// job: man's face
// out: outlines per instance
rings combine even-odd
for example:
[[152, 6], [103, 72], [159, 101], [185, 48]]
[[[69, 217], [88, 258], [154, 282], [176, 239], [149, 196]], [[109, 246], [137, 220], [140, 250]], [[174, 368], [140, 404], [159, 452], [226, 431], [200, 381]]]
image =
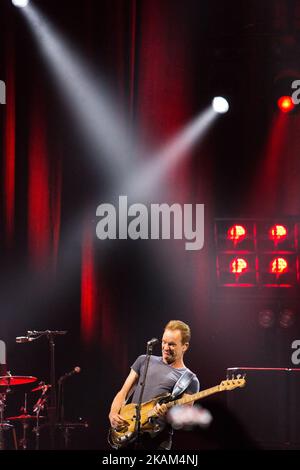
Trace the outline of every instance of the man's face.
[[184, 352], [187, 350], [188, 344], [182, 344], [182, 338], [180, 330], [173, 330], [165, 329], [162, 340], [162, 353], [163, 361], [167, 363], [167, 364], [171, 364], [177, 361], [182, 359]]

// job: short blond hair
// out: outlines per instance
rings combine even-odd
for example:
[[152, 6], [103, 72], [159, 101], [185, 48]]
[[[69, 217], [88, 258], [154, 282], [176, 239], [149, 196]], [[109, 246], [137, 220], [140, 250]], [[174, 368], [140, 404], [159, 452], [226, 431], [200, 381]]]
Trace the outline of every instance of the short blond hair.
[[166, 329], [173, 330], [181, 330], [182, 344], [189, 343], [191, 338], [191, 334], [190, 327], [185, 323], [179, 320], [170, 320], [165, 327], [165, 331]]

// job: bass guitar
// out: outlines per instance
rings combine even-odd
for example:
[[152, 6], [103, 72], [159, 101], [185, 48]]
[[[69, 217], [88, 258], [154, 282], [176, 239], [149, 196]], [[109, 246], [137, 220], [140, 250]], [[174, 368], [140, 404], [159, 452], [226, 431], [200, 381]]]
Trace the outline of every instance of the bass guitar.
[[[168, 409], [175, 406], [188, 404], [219, 392], [232, 390], [239, 387], [240, 388], [245, 386], [246, 382], [245, 377], [238, 376], [236, 379], [230, 379], [222, 381], [219, 385], [210, 388], [190, 395], [186, 395], [183, 397], [175, 400], [171, 398], [171, 394], [163, 395], [157, 397], [149, 401], [142, 403], [140, 414], [140, 433], [149, 433], [153, 436], [160, 432], [160, 427], [155, 420], [158, 416], [155, 410], [155, 405], [165, 403]], [[126, 425], [116, 428], [110, 428], [108, 439], [109, 444], [114, 448], [117, 449], [124, 447], [135, 440], [137, 436], [136, 423], [136, 404], [132, 403], [123, 406], [120, 411], [120, 415], [127, 423]]]

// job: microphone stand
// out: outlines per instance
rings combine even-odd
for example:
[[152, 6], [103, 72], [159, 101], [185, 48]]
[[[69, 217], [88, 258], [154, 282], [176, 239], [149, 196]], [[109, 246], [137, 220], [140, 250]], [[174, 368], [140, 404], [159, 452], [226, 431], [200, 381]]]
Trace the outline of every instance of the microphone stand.
[[136, 408], [135, 423], [135, 432], [137, 437], [135, 441], [135, 449], [139, 449], [141, 445], [140, 441], [141, 433], [141, 408], [144, 391], [146, 380], [149, 364], [150, 358], [152, 354], [153, 348], [154, 343], [147, 343], [147, 350], [146, 357], [144, 363], [145, 363], [145, 367], [143, 376], [141, 384], [141, 388], [139, 398], [135, 408]]
[[57, 418], [58, 422], [58, 426], [62, 433], [64, 445], [64, 449], [66, 450], [69, 448], [71, 440], [70, 435], [70, 430], [77, 426], [72, 423], [65, 422], [65, 391], [64, 384], [66, 379], [74, 374], [78, 373], [82, 370], [77, 365], [72, 371], [61, 376], [58, 380], [58, 402], [57, 406], [58, 412]]
[[69, 431], [67, 427], [66, 425], [65, 427], [65, 420], [64, 399], [64, 382], [65, 376], [62, 376], [58, 381], [58, 423], [60, 428], [62, 432], [64, 443], [64, 448], [68, 450], [69, 442]]
[[47, 337], [49, 343], [50, 355], [50, 381], [51, 385], [50, 396], [50, 404], [48, 407], [48, 413], [50, 429], [50, 435], [51, 449], [55, 449], [55, 431], [57, 415], [56, 383], [55, 376], [55, 343], [54, 338], [58, 335], [63, 335], [67, 333], [67, 331], [56, 331], [46, 330], [44, 331], [27, 331], [28, 336], [37, 339], [43, 336]]
[[56, 423], [57, 403], [56, 398], [55, 375], [55, 347], [54, 336], [52, 332], [48, 332], [47, 337], [49, 342], [50, 354], [50, 381], [51, 385], [50, 398], [50, 406], [48, 406], [48, 414], [50, 425], [50, 436], [51, 448], [54, 449], [55, 445], [55, 427]]
[[40, 429], [39, 416], [40, 410], [38, 410], [37, 413], [37, 418], [35, 431], [36, 435], [36, 441], [35, 450], [39, 450], [40, 440]]

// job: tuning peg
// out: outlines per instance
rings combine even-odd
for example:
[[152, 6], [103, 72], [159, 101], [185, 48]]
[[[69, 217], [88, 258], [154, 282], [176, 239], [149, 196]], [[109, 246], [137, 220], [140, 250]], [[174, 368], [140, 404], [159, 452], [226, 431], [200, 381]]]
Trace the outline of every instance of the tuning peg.
[[241, 377], [241, 374], [238, 374], [237, 377], [238, 381]]

